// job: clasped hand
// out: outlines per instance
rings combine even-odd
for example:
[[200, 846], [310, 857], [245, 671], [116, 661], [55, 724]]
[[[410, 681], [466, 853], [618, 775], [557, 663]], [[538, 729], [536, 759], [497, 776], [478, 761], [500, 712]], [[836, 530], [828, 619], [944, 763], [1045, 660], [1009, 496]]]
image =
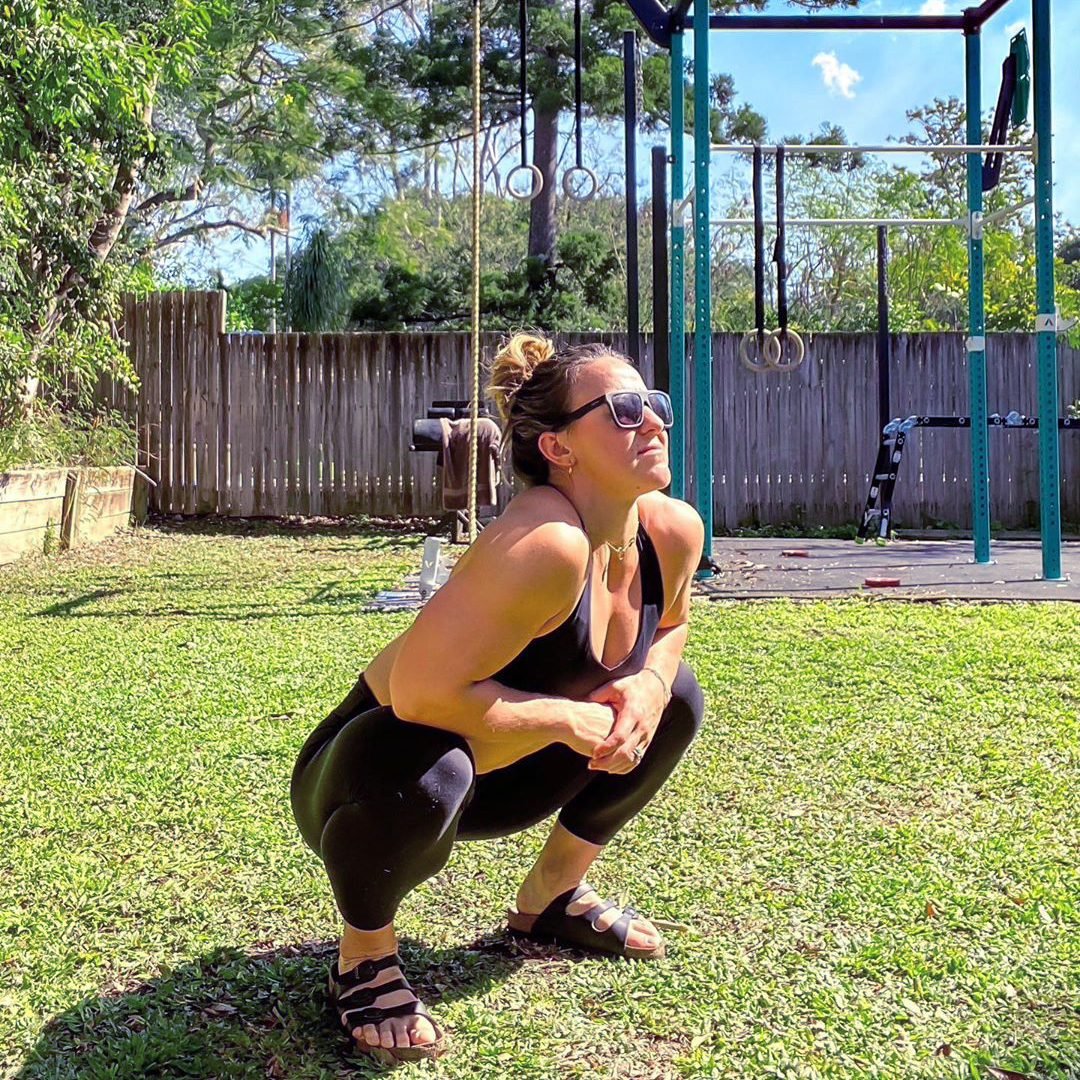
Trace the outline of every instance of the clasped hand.
[[582, 710], [582, 723], [576, 733], [578, 737], [575, 749], [590, 757], [589, 769], [614, 773], [627, 773], [637, 766], [654, 735], [666, 703], [660, 681], [648, 673], [643, 672], [610, 681], [591, 693], [585, 702], [608, 707], [604, 710]]

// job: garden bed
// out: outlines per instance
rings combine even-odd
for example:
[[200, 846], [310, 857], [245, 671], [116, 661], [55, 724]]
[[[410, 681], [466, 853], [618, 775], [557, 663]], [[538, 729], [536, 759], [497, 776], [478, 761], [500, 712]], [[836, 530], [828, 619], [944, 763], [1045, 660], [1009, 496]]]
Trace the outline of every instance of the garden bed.
[[131, 465], [107, 468], [67, 467], [21, 470], [0, 473], [0, 563], [11, 562], [29, 551], [50, 551], [57, 547], [71, 547], [103, 539], [130, 522], [133, 504], [135, 470]]

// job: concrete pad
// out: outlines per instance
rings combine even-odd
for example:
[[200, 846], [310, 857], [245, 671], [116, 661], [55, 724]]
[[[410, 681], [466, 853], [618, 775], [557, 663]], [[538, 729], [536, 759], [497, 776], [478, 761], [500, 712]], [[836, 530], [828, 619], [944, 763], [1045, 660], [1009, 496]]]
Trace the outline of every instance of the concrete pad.
[[[715, 538], [711, 552], [721, 572], [695, 583], [695, 595], [712, 599], [785, 597], [812, 598], [865, 594], [884, 599], [923, 600], [1043, 600], [1080, 601], [1080, 542], [1062, 543], [1062, 581], [1043, 581], [1040, 541], [993, 541], [990, 564], [976, 564], [971, 541], [941, 540], [892, 540], [881, 547], [872, 540], [860, 545], [850, 540], [771, 538]], [[897, 587], [868, 587], [866, 579], [900, 579]]]

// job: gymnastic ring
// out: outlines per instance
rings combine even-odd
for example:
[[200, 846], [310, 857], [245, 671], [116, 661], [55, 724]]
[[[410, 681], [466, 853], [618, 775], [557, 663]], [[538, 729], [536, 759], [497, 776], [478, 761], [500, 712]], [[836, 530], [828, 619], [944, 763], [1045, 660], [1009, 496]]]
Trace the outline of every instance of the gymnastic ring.
[[[568, 198], [583, 202], [591, 199], [596, 193], [598, 186], [598, 181], [596, 175], [590, 168], [580, 165], [576, 165], [569, 168], [564, 172], [562, 180], [562, 188], [564, 195]], [[588, 187], [581, 195], [575, 192], [572, 185], [572, 178], [575, 173], [584, 173]]]
[[765, 343], [761, 347], [761, 351], [764, 357], [762, 361], [752, 360], [749, 354], [749, 342], [758, 339], [759, 331], [751, 330], [744, 335], [739, 348], [739, 360], [748, 371], [760, 373], [775, 369], [780, 353], [780, 345], [772, 332], [760, 331]]
[[[803, 341], [797, 332], [789, 328], [779, 328], [772, 331], [770, 336], [777, 342], [777, 361], [771, 365], [774, 370], [785, 372], [793, 371], [802, 363], [805, 357], [805, 347]], [[784, 352], [784, 338], [792, 340], [791, 358], [785, 361], [781, 359]]]
[[[540, 194], [544, 186], [543, 174], [537, 166], [530, 164], [520, 164], [511, 170], [507, 178], [507, 189], [510, 196], [519, 201], [530, 202]], [[530, 174], [531, 186], [528, 192], [516, 190], [514, 186], [514, 176], [521, 172], [526, 172]]]

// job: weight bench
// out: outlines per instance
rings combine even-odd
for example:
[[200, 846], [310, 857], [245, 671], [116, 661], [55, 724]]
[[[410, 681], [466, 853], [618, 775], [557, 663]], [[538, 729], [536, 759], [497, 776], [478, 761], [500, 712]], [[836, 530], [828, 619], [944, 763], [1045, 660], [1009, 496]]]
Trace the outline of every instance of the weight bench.
[[[442, 448], [442, 420], [468, 420], [471, 416], [471, 404], [469, 400], [433, 399], [425, 418], [413, 420], [411, 452], [440, 452]], [[468, 510], [448, 510], [443, 522], [450, 532], [452, 543], [463, 543], [468, 541]], [[496, 507], [492, 504], [482, 504], [478, 501], [476, 509], [478, 530], [490, 522], [495, 516]], [[489, 413], [481, 406], [478, 412], [478, 418], [489, 418]]]

